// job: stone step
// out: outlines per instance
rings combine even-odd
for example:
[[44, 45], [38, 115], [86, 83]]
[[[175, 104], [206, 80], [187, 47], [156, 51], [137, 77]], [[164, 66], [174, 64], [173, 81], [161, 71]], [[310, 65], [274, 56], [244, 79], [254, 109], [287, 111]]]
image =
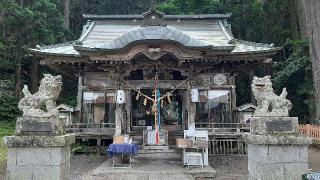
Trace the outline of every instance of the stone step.
[[168, 159], [169, 160], [174, 158], [178, 159], [179, 157], [181, 160], [182, 156], [182, 155], [175, 153], [170, 153], [156, 152], [152, 152], [154, 153], [148, 152], [150, 153], [138, 153], [137, 157], [138, 156], [140, 158], [156, 159], [160, 158], [164, 159]]
[[131, 136], [133, 140], [134, 139], [141, 139], [142, 141], [143, 137], [144, 136], [134, 135], [136, 136]]
[[137, 145], [142, 146], [143, 142], [141, 141], [132, 141], [132, 144], [136, 144]]
[[165, 150], [163, 151], [169, 150], [169, 146], [161, 145], [144, 145], [141, 147], [145, 150]]
[[177, 153], [177, 151], [173, 149], [169, 149], [169, 147], [167, 146], [143, 146], [143, 148], [139, 150], [138, 156], [140, 157], [151, 158], [162, 158], [166, 159], [179, 158], [177, 159], [181, 158], [181, 153]]
[[140, 149], [139, 152], [141, 154], [145, 154], [157, 152], [168, 153], [177, 153], [177, 151], [172, 149], [164, 150], [152, 150]]
[[143, 139], [138, 139], [132, 138], [132, 141], [143, 142]]

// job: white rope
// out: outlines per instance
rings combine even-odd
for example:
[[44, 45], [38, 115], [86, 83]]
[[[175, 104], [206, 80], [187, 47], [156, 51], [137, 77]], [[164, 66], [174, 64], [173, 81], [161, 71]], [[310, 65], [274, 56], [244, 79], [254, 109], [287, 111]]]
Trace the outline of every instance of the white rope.
[[[154, 99], [149, 97], [150, 96], [144, 95], [146, 94], [141, 93], [141, 91], [132, 86], [130, 83], [121, 78], [120, 79], [120, 80], [127, 84], [131, 89], [135, 91], [139, 94], [150, 100], [154, 102]], [[160, 97], [159, 100], [161, 100], [169, 96], [172, 96], [172, 93], [182, 86], [183, 84], [187, 82], [190, 78], [188, 78], [186, 79], [180, 83], [179, 83], [177, 87], [172, 90], [164, 95], [165, 96]]]

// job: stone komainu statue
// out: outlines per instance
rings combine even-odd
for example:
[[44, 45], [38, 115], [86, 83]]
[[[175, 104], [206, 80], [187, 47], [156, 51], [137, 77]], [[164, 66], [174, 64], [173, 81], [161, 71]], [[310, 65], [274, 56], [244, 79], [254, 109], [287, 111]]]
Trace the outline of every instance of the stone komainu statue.
[[22, 91], [25, 97], [21, 99], [18, 105], [19, 109], [23, 112], [23, 116], [26, 117], [45, 117], [58, 116], [59, 112], [56, 108], [56, 100], [58, 99], [61, 89], [62, 83], [62, 79], [61, 75], [55, 76], [50, 75], [52, 74], [44, 74], [44, 78], [41, 80], [39, 90], [35, 94], [31, 94], [29, 91], [27, 86], [25, 84]]
[[281, 94], [282, 95], [277, 96], [274, 92], [273, 88], [272, 87], [271, 76], [267, 76], [262, 78], [254, 77], [252, 83], [252, 91], [254, 96], [257, 101], [257, 106], [258, 106], [254, 114], [254, 116], [289, 116], [289, 112], [292, 107], [292, 103], [288, 100], [286, 99], [287, 93], [286, 88], [284, 88]]

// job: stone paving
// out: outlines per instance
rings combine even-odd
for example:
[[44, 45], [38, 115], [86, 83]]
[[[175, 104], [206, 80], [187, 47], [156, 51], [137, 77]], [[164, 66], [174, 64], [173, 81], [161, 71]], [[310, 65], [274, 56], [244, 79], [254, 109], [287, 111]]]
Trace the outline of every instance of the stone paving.
[[183, 167], [182, 163], [181, 158], [174, 158], [171, 156], [167, 157], [165, 156], [143, 157], [135, 157], [134, 166], [131, 168], [112, 168], [112, 159], [110, 159], [105, 162], [99, 167], [93, 171], [92, 176], [99, 177], [108, 177], [112, 179], [119, 179], [142, 180], [153, 180], [164, 179], [168, 180], [173, 179], [171, 180], [179, 179], [192, 180], [196, 177], [214, 177], [216, 173], [214, 169], [210, 167], [200, 168], [192, 168], [188, 169]]
[[[75, 176], [73, 166], [71, 172], [72, 176], [71, 179], [82, 179], [91, 180], [95, 179], [120, 180], [124, 180], [128, 179], [133, 180], [156, 180], [160, 179], [169, 180], [179, 180], [177, 179], [191, 180], [195, 179], [195, 176], [215, 176], [216, 172], [213, 168], [209, 167], [203, 168], [192, 168], [189, 170], [183, 167], [181, 159], [173, 156], [168, 156], [171, 158], [160, 158], [156, 156], [154, 157], [138, 157], [134, 162], [134, 168], [112, 168], [112, 163], [111, 159], [108, 159], [103, 162], [100, 159], [100, 164], [97, 164], [81, 176]], [[72, 160], [72, 166], [77, 162], [79, 162], [78, 157], [74, 157]], [[91, 157], [87, 157], [93, 160], [97, 158], [95, 155]], [[82, 164], [82, 166], [85, 166], [87, 159]], [[80, 172], [76, 170], [76, 174]], [[214, 179], [212, 178], [204, 178], [207, 179]], [[105, 158], [105, 156], [102, 157]], [[87, 158], [83, 157], [81, 158]]]

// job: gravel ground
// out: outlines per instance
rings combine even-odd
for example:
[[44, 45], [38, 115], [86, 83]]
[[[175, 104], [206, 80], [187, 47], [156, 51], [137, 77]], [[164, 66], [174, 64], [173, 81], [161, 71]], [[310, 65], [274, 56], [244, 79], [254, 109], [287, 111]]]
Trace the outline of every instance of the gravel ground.
[[220, 156], [214, 155], [216, 156], [210, 156], [210, 165], [216, 170], [217, 174], [215, 179], [220, 180], [246, 180], [248, 179], [247, 160], [247, 156], [235, 156], [237, 155], [229, 156]]
[[95, 156], [89, 155], [91, 156], [80, 155], [76, 155], [78, 156], [72, 156], [71, 161], [71, 178], [69, 179], [76, 180], [82, 180], [87, 179], [86, 177], [90, 176], [91, 173], [105, 161], [107, 160], [107, 156]]

